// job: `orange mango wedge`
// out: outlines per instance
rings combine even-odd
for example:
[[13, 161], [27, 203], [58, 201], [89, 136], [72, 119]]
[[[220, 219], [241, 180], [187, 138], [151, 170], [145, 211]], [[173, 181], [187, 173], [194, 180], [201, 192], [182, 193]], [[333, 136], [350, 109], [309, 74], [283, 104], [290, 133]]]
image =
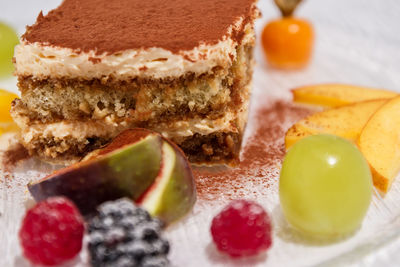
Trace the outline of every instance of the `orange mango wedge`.
[[386, 90], [357, 86], [342, 84], [317, 84], [319, 85], [305, 86], [296, 88], [292, 90], [293, 102], [328, 107], [337, 107], [354, 103], [378, 99], [389, 99], [397, 96], [398, 93]]
[[371, 117], [381, 106], [385, 104], [388, 100], [372, 100], [326, 110], [319, 112], [299, 121], [295, 124], [286, 132], [285, 139], [285, 145], [287, 150], [295, 143], [306, 136], [320, 134], [333, 134], [347, 139], [351, 141], [356, 142], [361, 132], [365, 125]]
[[370, 166], [372, 172], [374, 184], [379, 190], [386, 193], [389, 189], [394, 179], [398, 174], [400, 170], [400, 96], [390, 100], [380, 107], [365, 125], [358, 139], [358, 145], [361, 151], [367, 160]]
[[16, 131], [18, 128], [14, 122], [10, 114], [11, 104], [11, 103], [14, 99], [19, 97], [16, 94], [0, 89], [0, 135], [5, 132], [14, 131]]

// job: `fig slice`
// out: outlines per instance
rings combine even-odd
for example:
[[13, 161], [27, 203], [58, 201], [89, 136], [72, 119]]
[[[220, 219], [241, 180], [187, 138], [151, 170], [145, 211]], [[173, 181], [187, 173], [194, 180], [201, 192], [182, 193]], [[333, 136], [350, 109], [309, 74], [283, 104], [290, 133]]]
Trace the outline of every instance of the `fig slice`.
[[[141, 196], [154, 181], [160, 171], [162, 159], [162, 145], [163, 141], [161, 135], [148, 133], [139, 135], [131, 132], [131, 143], [121, 143], [121, 139], [117, 137], [113, 142], [120, 142], [121, 147], [112, 143], [101, 151], [107, 151], [107, 152], [87, 160], [83, 161], [60, 170], [48, 176], [37, 182], [29, 183], [28, 189], [36, 201], [40, 201], [52, 196], [63, 195], [74, 201], [83, 214], [91, 213], [102, 202], [115, 199], [122, 197], [128, 197], [135, 200]], [[117, 149], [110, 150], [108, 146], [115, 146]]]
[[181, 150], [174, 145], [168, 142], [164, 142], [162, 147], [163, 155], [162, 167], [158, 176], [155, 181], [140, 199], [138, 203], [148, 210], [150, 214], [159, 218], [168, 224], [178, 219], [190, 211], [196, 200], [196, 189], [190, 165]]
[[73, 201], [84, 215], [89, 215], [95, 211], [97, 206], [103, 202], [124, 197], [130, 198], [147, 209], [153, 216], [157, 216], [167, 224], [178, 219], [191, 210], [196, 200], [196, 189], [191, 167], [183, 152], [176, 145], [155, 132], [138, 128], [124, 131], [119, 135], [108, 145], [87, 155], [84, 160], [78, 163], [57, 171], [41, 180], [29, 184], [28, 189], [37, 202], [53, 196], [65, 196]]

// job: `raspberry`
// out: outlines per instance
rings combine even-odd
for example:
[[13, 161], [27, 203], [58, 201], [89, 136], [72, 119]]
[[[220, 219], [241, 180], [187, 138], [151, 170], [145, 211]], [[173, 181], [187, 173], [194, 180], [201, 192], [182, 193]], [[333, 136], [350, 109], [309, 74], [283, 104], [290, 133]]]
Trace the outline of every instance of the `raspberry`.
[[33, 263], [51, 266], [60, 264], [75, 257], [81, 249], [84, 230], [83, 220], [78, 210], [74, 204], [66, 198], [60, 197], [54, 197], [46, 200], [35, 205], [32, 209], [28, 210], [23, 220], [19, 235], [21, 245], [23, 249], [24, 256]]
[[151, 267], [161, 267], [170, 265], [167, 256], [169, 249], [169, 243], [161, 237], [162, 223], [158, 220], [150, 217], [147, 211], [141, 208], [135, 206], [131, 199], [121, 199], [119, 200], [106, 202], [98, 207], [98, 215], [91, 220], [88, 227], [89, 235], [89, 250], [91, 257], [92, 266], [101, 267], [106, 267], [110, 266], [117, 267], [128, 267], [132, 266]]
[[251, 256], [268, 249], [272, 245], [271, 232], [271, 224], [269, 216], [263, 208], [258, 204], [254, 202], [245, 200], [234, 200], [227, 206], [213, 219], [211, 227], [211, 234], [216, 245], [219, 250], [228, 254], [233, 257]]

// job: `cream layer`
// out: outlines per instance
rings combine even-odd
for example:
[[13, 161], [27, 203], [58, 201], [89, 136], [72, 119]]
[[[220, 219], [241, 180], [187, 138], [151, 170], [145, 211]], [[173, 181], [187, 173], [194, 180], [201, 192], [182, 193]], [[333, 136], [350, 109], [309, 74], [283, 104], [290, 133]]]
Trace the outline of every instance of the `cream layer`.
[[[64, 139], [70, 137], [80, 140], [87, 137], [100, 137], [109, 138], [113, 137], [123, 130], [131, 127], [125, 122], [118, 124], [105, 120], [103, 121], [63, 121], [54, 123], [42, 124], [33, 124], [27, 127], [24, 121], [20, 121], [22, 126], [23, 140], [24, 143], [29, 143], [39, 136], [47, 138]], [[227, 112], [222, 118], [213, 120], [196, 118], [184, 121], [180, 121], [160, 123], [155, 127], [149, 127], [159, 132], [168, 138], [184, 137], [191, 136], [197, 133], [202, 135], [206, 135], [221, 131], [226, 132], [239, 132], [244, 128], [244, 124], [247, 114], [247, 109], [243, 109], [243, 111], [238, 113]]]
[[[15, 74], [19, 76], [33, 76], [37, 78], [59, 78], [64, 77], [86, 79], [101, 78], [105, 76], [112, 76], [118, 79], [124, 79], [136, 77], [158, 78], [179, 77], [189, 73], [194, 73], [198, 75], [209, 72], [216, 66], [228, 67], [236, 60], [237, 54], [236, 49], [239, 44], [230, 37], [233, 30], [238, 30], [243, 22], [243, 18], [239, 18], [237, 23], [229, 28], [226, 36], [220, 41], [214, 45], [201, 44], [197, 47], [189, 51], [181, 51], [176, 54], [162, 48], [134, 49], [122, 51], [118, 53], [110, 55], [104, 54], [99, 56], [95, 54], [95, 51], [85, 52], [75, 51], [69, 48], [58, 47], [39, 43], [29, 43], [23, 40], [15, 48], [14, 59], [15, 57]], [[255, 35], [252, 21], [244, 26], [244, 37], [240, 45], [245, 45], [249, 43], [254, 43]]]

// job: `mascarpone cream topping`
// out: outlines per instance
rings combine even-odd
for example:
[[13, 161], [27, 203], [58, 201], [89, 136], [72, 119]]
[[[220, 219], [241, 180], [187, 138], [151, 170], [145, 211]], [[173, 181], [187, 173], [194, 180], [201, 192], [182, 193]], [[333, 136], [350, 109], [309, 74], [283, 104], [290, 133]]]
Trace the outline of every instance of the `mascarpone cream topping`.
[[[202, 44], [189, 51], [182, 51], [175, 53], [165, 49], [156, 47], [143, 49], [130, 49], [122, 52], [109, 55], [105, 53], [101, 55], [96, 55], [95, 51], [83, 52], [74, 51], [73, 49], [42, 44], [37, 42], [31, 43], [21, 40], [21, 44], [17, 45], [14, 53], [16, 73], [19, 76], [34, 76], [38, 78], [80, 78], [86, 79], [101, 78], [105, 76], [113, 76], [119, 79], [133, 78], [136, 77], [156, 78], [179, 77], [188, 73], [200, 74], [209, 72], [216, 66], [228, 67], [236, 58], [236, 49], [238, 42], [229, 37], [225, 37], [215, 45]], [[242, 40], [242, 44], [254, 42], [255, 36], [251, 22], [245, 26], [244, 32], [245, 34]], [[241, 17], [228, 31], [228, 36], [232, 31], [240, 26], [243, 20]]]

